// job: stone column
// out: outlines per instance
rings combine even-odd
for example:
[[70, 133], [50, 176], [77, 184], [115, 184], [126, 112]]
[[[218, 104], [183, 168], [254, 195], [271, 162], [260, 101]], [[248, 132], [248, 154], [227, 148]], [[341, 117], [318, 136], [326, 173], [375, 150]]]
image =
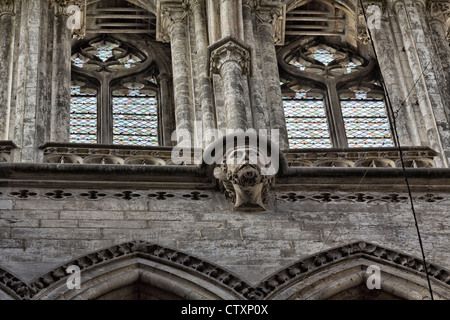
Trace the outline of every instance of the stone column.
[[[428, 20], [435, 48], [438, 58], [436, 62], [436, 66], [439, 70], [443, 81], [440, 81], [440, 86], [442, 94], [450, 96], [450, 3], [447, 1], [443, 2], [430, 2], [428, 8]], [[450, 103], [447, 103], [446, 110], [447, 119], [450, 119]]]
[[[368, 18], [367, 23], [369, 28], [368, 30], [362, 9], [363, 8], [359, 8], [358, 40], [368, 45], [371, 45], [370, 40], [372, 40], [378, 58], [378, 62], [386, 87], [386, 97], [388, 96], [395, 114], [398, 133], [399, 133], [400, 145], [421, 145], [421, 137], [422, 133], [418, 128], [414, 110], [411, 108], [414, 97], [410, 95], [404, 105], [401, 104], [405, 99], [409, 90], [413, 85], [408, 69], [403, 67], [404, 61], [397, 49], [391, 44], [396, 42], [395, 35], [397, 33], [395, 29], [396, 23], [394, 19], [386, 18], [383, 13], [388, 16], [385, 6], [382, 1], [369, 0], [364, 2], [364, 9]], [[376, 23], [370, 23], [373, 19], [371, 15], [375, 14], [367, 9], [371, 6], [376, 6], [379, 8], [373, 11], [381, 13], [380, 20]], [[388, 113], [389, 112], [388, 99], [385, 99]], [[370, 28], [371, 39], [368, 32]]]
[[250, 49], [246, 44], [234, 37], [230, 36], [222, 39], [209, 47], [210, 57], [210, 68], [211, 72], [220, 74], [223, 84], [227, 124], [227, 129], [232, 130], [241, 129], [245, 131], [248, 129], [246, 107], [244, 95], [244, 83], [251, 69], [251, 62]]
[[[191, 8], [194, 14], [195, 28], [198, 69], [198, 76], [199, 74], [198, 84], [200, 88], [200, 101], [202, 116], [203, 133], [204, 133], [208, 130], [216, 129], [216, 120], [213, 100], [212, 89], [207, 62], [208, 49], [208, 41], [205, 11], [206, 7], [205, 0], [193, 0], [191, 3]], [[210, 143], [206, 141], [203, 141], [203, 148]]]
[[66, 0], [53, 0], [55, 11], [53, 53], [53, 64], [52, 103], [51, 140], [59, 142], [68, 142], [70, 134], [70, 90], [71, 68], [71, 30], [67, 26], [67, 20], [69, 15], [66, 10], [68, 5]]
[[258, 7], [256, 13], [257, 18], [259, 23], [258, 28], [260, 38], [263, 70], [263, 74], [265, 82], [266, 94], [271, 124], [271, 129], [275, 129], [279, 130], [279, 145], [281, 149], [288, 149], [289, 147], [281, 90], [277, 57], [275, 47], [275, 43], [283, 43], [282, 35], [278, 31], [285, 28], [279, 25], [284, 19], [284, 10], [280, 7], [271, 7]]
[[256, 53], [262, 51], [257, 49], [255, 41], [253, 18], [252, 11], [253, 7], [252, 0], [244, 0], [243, 6], [244, 41], [248, 44], [251, 49], [252, 57], [252, 69], [251, 71], [253, 76], [249, 80], [249, 84], [250, 98], [252, 106], [254, 127], [256, 130], [263, 129], [269, 129], [270, 126], [264, 87], [264, 79], [262, 75], [262, 64], [259, 64], [261, 59]]
[[436, 162], [439, 167], [448, 167], [448, 161], [446, 153], [446, 149], [450, 148], [449, 138], [447, 131], [447, 123], [443, 109], [441, 98], [437, 93], [439, 91], [436, 85], [436, 79], [430, 59], [433, 59], [434, 53], [428, 48], [429, 44], [428, 40], [423, 31], [416, 7], [414, 1], [396, 2], [394, 9], [398, 18], [404, 46], [412, 73], [414, 80], [418, 82], [415, 87], [422, 116], [425, 126], [430, 147], [437, 151], [441, 155]]
[[245, 39], [243, 33], [242, 8], [242, 0], [220, 0], [220, 18], [221, 24], [222, 38], [233, 36], [241, 40]]
[[0, 140], [9, 140], [9, 127], [11, 95], [12, 78], [13, 58], [14, 41], [15, 37], [14, 22], [15, 21], [14, 0], [0, 0], [0, 28], [2, 35], [0, 39], [0, 117]]
[[181, 2], [178, 6], [172, 5], [166, 5], [162, 2], [160, 12], [161, 18], [160, 29], [158, 38], [164, 41], [170, 41], [171, 46], [172, 58], [173, 81], [174, 89], [175, 115], [176, 122], [177, 138], [178, 142], [182, 141], [182, 136], [188, 132], [191, 136], [191, 144], [194, 139], [193, 123], [194, 115], [191, 94], [191, 84], [188, 51], [188, 40], [186, 28], [187, 18], [187, 14], [186, 7], [181, 5]]

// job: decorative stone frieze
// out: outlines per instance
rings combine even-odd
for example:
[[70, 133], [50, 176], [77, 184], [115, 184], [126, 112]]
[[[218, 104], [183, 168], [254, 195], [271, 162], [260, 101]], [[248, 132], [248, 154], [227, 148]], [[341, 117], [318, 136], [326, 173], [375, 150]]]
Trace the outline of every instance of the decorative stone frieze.
[[[368, 148], [358, 150], [349, 148], [338, 151], [332, 149], [319, 151], [309, 150], [295, 151], [297, 150], [289, 150], [284, 153], [288, 162], [289, 167], [361, 167], [384, 168], [389, 168], [402, 167], [399, 149], [394, 147], [389, 147], [382, 150]], [[413, 147], [402, 149], [404, 163], [405, 167], [414, 168], [435, 168], [434, 158], [438, 155], [434, 150], [428, 148]]]
[[[230, 272], [212, 263], [180, 251], [139, 240], [116, 245], [83, 256], [59, 266], [28, 284], [0, 267], [0, 287], [10, 294], [17, 300], [29, 300], [38, 298], [43, 291], [50, 291], [59, 283], [67, 279], [71, 273], [66, 271], [69, 266], [77, 266], [83, 272], [100, 266], [104, 266], [117, 260], [127, 258], [137, 258], [146, 259], [191, 272], [195, 275], [200, 275], [213, 283], [225, 286], [242, 298], [250, 300], [271, 299], [278, 293], [317, 272], [326, 270], [336, 264], [360, 257], [406, 270], [425, 277], [425, 268], [422, 260], [409, 255], [374, 244], [365, 242], [357, 242], [326, 250], [312, 256], [306, 257], [287, 267], [275, 273], [257, 285], [253, 286]], [[427, 263], [428, 276], [440, 285], [447, 286], [450, 282], [449, 271], [437, 265]]]

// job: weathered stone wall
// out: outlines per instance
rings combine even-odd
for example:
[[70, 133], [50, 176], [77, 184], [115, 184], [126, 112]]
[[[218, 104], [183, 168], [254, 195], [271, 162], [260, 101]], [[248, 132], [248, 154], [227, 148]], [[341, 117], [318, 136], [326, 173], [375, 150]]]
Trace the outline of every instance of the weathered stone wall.
[[[48, 189], [35, 189], [23, 190], [2, 188], [0, 198], [0, 250], [1, 265], [24, 279], [29, 280], [77, 257], [115, 245], [136, 240], [141, 240], [178, 250], [216, 264], [231, 271], [250, 283], [257, 284], [269, 275], [290, 264], [315, 253], [362, 240], [421, 258], [420, 248], [407, 194], [387, 193], [319, 192], [278, 192], [271, 195], [268, 211], [249, 213], [232, 211], [232, 204], [223, 194], [209, 191], [133, 190], [94, 190], [70, 189], [59, 191]], [[448, 216], [449, 194], [413, 194], [427, 261], [448, 269], [450, 265], [449, 241], [450, 220]]]

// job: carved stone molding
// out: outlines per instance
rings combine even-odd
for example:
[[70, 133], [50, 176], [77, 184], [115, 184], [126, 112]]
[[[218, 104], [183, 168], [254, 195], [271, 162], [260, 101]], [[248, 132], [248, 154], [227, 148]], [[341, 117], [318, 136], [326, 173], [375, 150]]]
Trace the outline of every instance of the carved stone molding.
[[[256, 286], [251, 285], [234, 274], [214, 264], [183, 252], [142, 241], [134, 241], [117, 245], [91, 253], [68, 262], [39, 277], [30, 283], [26, 283], [6, 270], [0, 268], [0, 287], [17, 300], [29, 300], [39, 298], [39, 293], [45, 289], [50, 290], [54, 286], [67, 279], [71, 274], [66, 271], [69, 266], [78, 266], [82, 272], [100, 266], [105, 265], [119, 259], [138, 257], [158, 262], [185, 270], [209, 279], [213, 285], [224, 286], [243, 299], [252, 300], [270, 299], [278, 292], [297, 283], [309, 276], [336, 264], [354, 258], [362, 257], [382, 263], [386, 263], [419, 275], [425, 278], [425, 269], [422, 260], [409, 255], [385, 248], [381, 246], [361, 241], [317, 253], [313, 256], [307, 257], [273, 274]], [[429, 263], [427, 265], [428, 275], [441, 286], [447, 288], [450, 283], [450, 271], [436, 265]]]
[[[331, 149], [327, 151], [314, 152], [313, 150], [305, 151], [296, 151], [292, 149], [284, 153], [290, 167], [360, 167], [383, 168], [390, 168], [403, 167], [400, 158], [400, 153], [396, 147], [390, 147], [381, 149], [369, 149], [361, 150], [349, 148], [345, 150], [335, 151]], [[404, 146], [402, 153], [405, 167], [412, 168], [434, 168], [435, 164], [433, 159], [438, 155], [435, 151], [428, 148], [412, 147], [408, 148]]]
[[4, 15], [15, 15], [14, 8], [14, 4], [15, 4], [14, 0], [0, 0], [0, 17]]
[[171, 29], [175, 23], [179, 23], [186, 24], [189, 6], [188, 0], [174, 1], [158, 1], [157, 12], [156, 41], [170, 42], [171, 38]]
[[211, 74], [220, 74], [223, 66], [227, 63], [235, 63], [240, 67], [243, 74], [251, 75], [251, 49], [244, 43], [240, 40], [232, 36], [229, 36], [215, 43], [208, 47], [209, 53], [209, 69]]
[[272, 29], [274, 40], [275, 45], [284, 45], [285, 35], [286, 13], [286, 5], [281, 5], [271, 4], [268, 2], [259, 1], [255, 1], [254, 5], [254, 9], [257, 20], [260, 25], [269, 25]]

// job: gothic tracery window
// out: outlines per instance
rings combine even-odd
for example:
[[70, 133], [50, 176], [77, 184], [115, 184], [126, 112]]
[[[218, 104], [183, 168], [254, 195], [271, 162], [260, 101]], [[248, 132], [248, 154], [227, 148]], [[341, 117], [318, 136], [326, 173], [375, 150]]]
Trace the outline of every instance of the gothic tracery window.
[[350, 50], [329, 45], [315, 38], [311, 38], [292, 43], [280, 51], [281, 81], [289, 143], [291, 148], [362, 147], [385, 147], [394, 146], [384, 99], [384, 93], [377, 81], [377, 72], [375, 60], [369, 61], [357, 55]]
[[[70, 142], [139, 145], [158, 145], [158, 94], [159, 90], [157, 80], [158, 70], [142, 52], [128, 44], [108, 36], [100, 36], [75, 49], [72, 55], [72, 64], [73, 68], [71, 102], [71, 133]], [[94, 85], [78, 80], [82, 78], [95, 79], [98, 84], [96, 88], [92, 89]]]

